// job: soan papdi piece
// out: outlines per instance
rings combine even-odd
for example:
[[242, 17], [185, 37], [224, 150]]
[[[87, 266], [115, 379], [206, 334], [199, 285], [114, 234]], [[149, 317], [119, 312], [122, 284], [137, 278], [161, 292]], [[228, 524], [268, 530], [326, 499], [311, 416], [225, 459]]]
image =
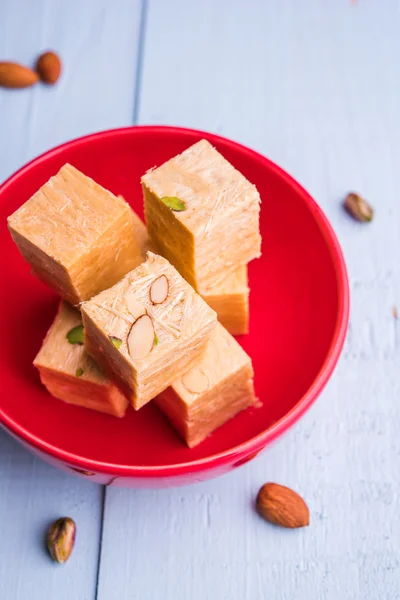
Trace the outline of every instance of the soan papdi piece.
[[240, 335], [248, 333], [249, 329], [249, 300], [248, 271], [247, 266], [242, 266], [237, 269], [228, 275], [224, 280], [205, 290], [200, 292], [203, 298], [217, 313], [219, 322], [233, 335]]
[[212, 334], [206, 350], [195, 366], [182, 377], [178, 379], [156, 399], [157, 406], [167, 415], [171, 422], [185, 440], [188, 446], [192, 448], [201, 442], [210, 434], [241, 411], [256, 402], [253, 383], [253, 371], [251, 359], [231, 335], [219, 323]]
[[216, 314], [164, 258], [148, 252], [147, 260], [127, 275], [113, 287], [103, 292], [82, 305], [82, 313], [85, 330], [85, 345], [88, 351], [109, 373], [113, 373], [136, 409], [147, 403], [190, 368], [204, 349], [216, 322]]
[[136, 265], [139, 252], [133, 225], [132, 211], [127, 203], [102, 187], [70, 165], [66, 165], [8, 219], [10, 232], [22, 255], [31, 265], [35, 274], [52, 288], [63, 298], [73, 304], [86, 300], [115, 283]]
[[118, 388], [103, 372], [85, 350], [83, 344], [83, 330], [81, 312], [62, 301], [59, 310], [38, 354], [34, 361], [34, 365], [39, 371], [41, 381], [52, 395], [68, 403], [95, 410], [119, 417], [124, 416], [128, 405], [128, 401]]
[[[249, 293], [247, 267], [243, 266], [230, 273], [222, 280], [200, 294], [203, 298], [217, 313], [218, 319], [223, 326], [233, 335], [239, 335], [248, 333], [249, 323]], [[137, 239], [143, 258], [138, 259], [138, 264], [144, 260], [145, 255], [148, 250], [153, 250], [153, 246], [151, 242], [145, 225], [141, 219], [134, 213], [134, 225]]]
[[261, 240], [259, 229], [260, 196], [254, 186], [205, 140], [201, 140], [182, 153], [142, 177], [146, 221], [150, 237], [162, 255], [170, 261], [182, 275], [199, 293], [218, 282], [239, 267], [260, 256]]
[[149, 237], [146, 226], [140, 217], [132, 210], [133, 216], [133, 222], [136, 238], [138, 245], [140, 253], [138, 257], [136, 266], [137, 266], [146, 260], [146, 255], [148, 251], [155, 252], [155, 249]]

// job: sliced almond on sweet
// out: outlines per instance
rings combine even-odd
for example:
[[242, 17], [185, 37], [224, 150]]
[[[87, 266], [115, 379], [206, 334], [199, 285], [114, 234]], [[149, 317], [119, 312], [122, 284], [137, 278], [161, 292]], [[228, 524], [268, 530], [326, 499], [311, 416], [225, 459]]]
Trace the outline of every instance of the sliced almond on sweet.
[[184, 386], [189, 392], [197, 394], [205, 392], [209, 387], [209, 381], [207, 375], [199, 368], [195, 367], [187, 372], [182, 378], [182, 382]]
[[167, 299], [169, 290], [169, 283], [167, 278], [165, 275], [161, 275], [151, 284], [149, 293], [151, 302], [154, 304], [161, 304]]
[[155, 334], [153, 324], [150, 316], [146, 314], [139, 317], [133, 324], [129, 332], [127, 339], [127, 344], [129, 353], [132, 359], [143, 359], [149, 354], [153, 347]]
[[128, 310], [132, 316], [136, 319], [146, 314], [146, 310], [145, 307], [136, 300], [133, 295], [129, 295], [127, 296], [126, 297], [126, 305]]

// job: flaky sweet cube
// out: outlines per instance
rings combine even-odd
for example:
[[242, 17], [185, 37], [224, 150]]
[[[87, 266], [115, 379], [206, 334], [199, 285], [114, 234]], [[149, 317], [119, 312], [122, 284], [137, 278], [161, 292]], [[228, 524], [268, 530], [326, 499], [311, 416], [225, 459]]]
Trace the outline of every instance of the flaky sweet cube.
[[196, 446], [215, 430], [243, 410], [254, 404], [256, 400], [253, 382], [253, 371], [251, 359], [232, 336], [219, 323], [213, 331], [205, 352], [197, 361], [195, 366], [178, 379], [156, 399], [157, 405], [167, 416], [173, 425], [182, 436], [190, 448]]
[[135, 408], [139, 409], [172, 383], [178, 377], [189, 369], [204, 349], [216, 322], [216, 314], [181, 276], [167, 260], [148, 251], [147, 260], [111, 288], [101, 293], [82, 305], [82, 313], [85, 330], [85, 347], [98, 363], [116, 378]]
[[159, 167], [149, 171], [142, 178], [146, 222], [150, 237], [160, 253], [172, 263], [186, 280], [200, 293], [243, 265], [261, 255], [261, 241], [259, 226], [260, 197], [256, 188], [238, 171], [206, 140], [202, 140]]
[[61, 302], [58, 312], [34, 361], [34, 365], [38, 369], [42, 383], [54, 397], [62, 400], [68, 403], [98, 411], [118, 417], [123, 417], [128, 406], [128, 401], [112, 380], [106, 376], [84, 349], [82, 320], [80, 312], [65, 302]]
[[201, 292], [201, 296], [217, 313], [219, 322], [233, 335], [242, 335], [248, 333], [249, 329], [249, 297], [248, 274], [247, 266], [242, 266], [231, 273], [225, 278], [208, 289]]
[[137, 266], [146, 260], [146, 255], [148, 251], [155, 252], [155, 249], [151, 241], [145, 224], [142, 219], [138, 216], [136, 212], [132, 210], [133, 216], [133, 223], [135, 234], [139, 249], [140, 254], [137, 259], [137, 263], [135, 267]]
[[135, 266], [139, 252], [133, 225], [132, 211], [127, 203], [102, 187], [67, 163], [24, 204], [8, 218], [8, 224], [10, 232], [22, 255], [32, 267], [34, 273], [57, 292], [60, 296], [72, 304], [76, 304], [113, 285]]
[[[248, 333], [249, 327], [249, 294], [247, 266], [243, 266], [230, 273], [222, 280], [209, 288], [202, 291], [201, 296], [217, 314], [219, 322], [233, 335], [240, 335]], [[148, 250], [152, 251], [153, 247], [145, 225], [138, 215], [133, 210], [134, 216], [134, 224], [136, 236], [141, 253], [141, 257], [139, 257], [138, 264], [145, 259], [145, 255]]]

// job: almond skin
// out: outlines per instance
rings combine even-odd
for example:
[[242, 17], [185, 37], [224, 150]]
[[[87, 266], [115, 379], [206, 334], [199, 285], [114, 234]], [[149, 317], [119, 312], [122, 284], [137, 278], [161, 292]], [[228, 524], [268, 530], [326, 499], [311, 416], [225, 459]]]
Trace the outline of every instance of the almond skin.
[[52, 85], [56, 83], [60, 76], [62, 67], [61, 61], [58, 55], [52, 51], [48, 51], [39, 56], [36, 65], [36, 70], [39, 75], [41, 80], [45, 83]]
[[31, 86], [37, 83], [39, 79], [38, 74], [29, 68], [14, 62], [0, 62], [0, 87], [13, 88], [23, 88]]
[[289, 488], [275, 483], [266, 483], [260, 489], [257, 498], [257, 509], [260, 515], [268, 521], [276, 525], [287, 528], [297, 528], [304, 527], [309, 525], [309, 510], [303, 499], [295, 492]]

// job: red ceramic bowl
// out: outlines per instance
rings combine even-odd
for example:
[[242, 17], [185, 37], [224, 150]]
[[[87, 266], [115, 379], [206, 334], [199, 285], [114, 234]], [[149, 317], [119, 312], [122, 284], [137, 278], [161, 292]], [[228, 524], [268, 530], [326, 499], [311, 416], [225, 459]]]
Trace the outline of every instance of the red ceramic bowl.
[[[170, 127], [133, 127], [96, 134], [67, 143], [37, 158], [12, 176], [0, 189], [0, 246], [2, 250], [2, 270], [0, 371], [2, 388], [0, 403], [0, 423], [24, 445], [50, 463], [102, 483], [123, 486], [168, 486], [200, 481], [223, 473], [248, 461], [295, 423], [321, 392], [333, 371], [343, 345], [348, 321], [349, 297], [346, 269], [338, 242], [324, 214], [306, 191], [281, 169], [259, 154], [227, 139], [202, 132]], [[262, 197], [261, 230], [263, 239], [262, 258], [251, 263], [249, 269], [251, 291], [250, 312], [250, 334], [238, 339], [254, 361], [256, 392], [263, 405], [246, 411], [221, 428], [197, 448], [189, 451], [162, 414], [151, 403], [136, 413], [132, 410], [121, 420], [65, 404], [51, 397], [41, 385], [32, 361], [55, 314], [57, 297], [33, 276], [14, 245], [6, 228], [6, 217], [21, 205], [67, 161], [116, 194], [122, 194], [142, 216], [140, 177], [146, 170], [167, 160], [202, 138], [206, 138], [257, 187]]]

